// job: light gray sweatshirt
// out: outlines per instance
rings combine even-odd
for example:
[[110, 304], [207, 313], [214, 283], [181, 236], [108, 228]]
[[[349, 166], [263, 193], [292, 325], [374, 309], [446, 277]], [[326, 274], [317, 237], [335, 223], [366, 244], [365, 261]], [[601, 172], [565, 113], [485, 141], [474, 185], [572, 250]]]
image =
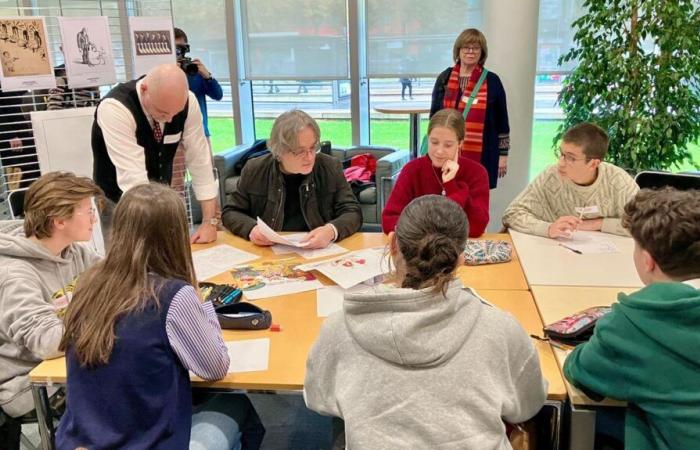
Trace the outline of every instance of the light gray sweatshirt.
[[445, 297], [430, 291], [379, 287], [365, 293], [346, 294], [342, 311], [328, 317], [308, 357], [304, 394], [307, 407], [322, 414], [340, 417], [345, 421], [347, 449], [397, 449], [414, 448], [459, 449], [510, 449], [503, 421], [517, 423], [525, 421], [537, 413], [545, 401], [548, 384], [541, 374], [538, 355], [528, 336], [512, 316], [484, 303], [455, 280], [450, 284]]
[[58, 347], [63, 331], [63, 324], [56, 314], [52, 297], [75, 279], [78, 275], [97, 261], [98, 257], [87, 245], [74, 243], [59, 256], [54, 256], [44, 247], [23, 236], [21, 222], [2, 223], [0, 235], [0, 406], [8, 414], [15, 417], [27, 413], [34, 408], [28, 377], [28, 373], [43, 360], [59, 356]]

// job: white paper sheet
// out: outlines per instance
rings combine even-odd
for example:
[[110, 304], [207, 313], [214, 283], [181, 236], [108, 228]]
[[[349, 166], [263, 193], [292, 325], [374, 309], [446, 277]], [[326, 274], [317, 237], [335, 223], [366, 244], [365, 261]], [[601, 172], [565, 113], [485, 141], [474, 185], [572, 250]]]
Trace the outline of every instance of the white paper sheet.
[[58, 20], [62, 38], [66, 72], [69, 88], [77, 88], [97, 86], [116, 83], [116, 75], [112, 50], [108, 18], [104, 16], [82, 17], [66, 17], [60, 16]]
[[332, 244], [323, 249], [307, 249], [277, 244], [277, 245], [272, 246], [273, 253], [281, 255], [295, 253], [306, 259], [312, 259], [336, 255], [348, 252], [349, 250], [336, 244]]
[[318, 317], [326, 317], [337, 311], [342, 310], [344, 295], [347, 293], [354, 293], [368, 290], [373, 288], [365, 285], [361, 284], [348, 289], [343, 289], [338, 286], [326, 286], [316, 291], [317, 307], [317, 313]]
[[228, 373], [235, 373], [257, 371], [264, 371], [268, 369], [269, 364], [270, 338], [261, 338], [259, 339], [232, 341], [226, 342], [230, 361]]
[[279, 244], [296, 247], [303, 247], [308, 244], [302, 244], [300, 243], [307, 234], [296, 234], [284, 236], [277, 233], [271, 228], [259, 217], [257, 217], [257, 224], [259, 228], [261, 233], [269, 240], [274, 243]]
[[249, 253], [224, 244], [215, 246], [204, 250], [197, 251], [192, 254], [195, 272], [199, 281], [203, 281], [218, 274], [226, 271], [237, 265], [247, 263], [260, 257], [254, 254]]
[[384, 255], [385, 247], [376, 247], [352, 252], [342, 256], [322, 261], [301, 265], [296, 268], [304, 271], [317, 270], [325, 275], [341, 287], [346, 289], [373, 278], [390, 272], [390, 268], [387, 259]]
[[580, 254], [594, 254], [619, 253], [620, 251], [616, 245], [611, 241], [605, 238], [605, 233], [594, 232], [576, 231], [571, 239], [557, 239], [559, 245], [566, 249], [563, 251], [571, 251], [580, 252]]
[[278, 284], [270, 284], [256, 290], [243, 290], [243, 296], [250, 300], [256, 300], [271, 297], [280, 296], [320, 289], [324, 285], [316, 279], [312, 281], [295, 281]]

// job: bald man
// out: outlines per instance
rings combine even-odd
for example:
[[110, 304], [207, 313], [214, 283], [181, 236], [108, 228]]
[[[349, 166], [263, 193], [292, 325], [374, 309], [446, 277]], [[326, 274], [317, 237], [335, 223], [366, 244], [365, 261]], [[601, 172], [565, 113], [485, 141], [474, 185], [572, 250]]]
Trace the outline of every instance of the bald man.
[[[203, 222], [191, 239], [193, 243], [203, 243], [215, 241], [219, 221], [217, 210], [217, 199], [218, 187], [213, 174], [211, 155], [202, 124], [202, 117], [196, 98], [189, 90], [185, 74], [176, 64], [165, 64], [156, 67], [141, 79], [119, 84], [108, 93], [97, 106], [92, 131], [92, 147], [94, 162], [94, 179], [112, 202], [117, 203], [123, 192], [134, 186], [152, 181], [171, 184], [173, 159], [180, 142], [184, 148], [186, 166], [191, 175], [195, 196], [202, 206]], [[105, 228], [109, 228], [109, 213], [103, 220]]]

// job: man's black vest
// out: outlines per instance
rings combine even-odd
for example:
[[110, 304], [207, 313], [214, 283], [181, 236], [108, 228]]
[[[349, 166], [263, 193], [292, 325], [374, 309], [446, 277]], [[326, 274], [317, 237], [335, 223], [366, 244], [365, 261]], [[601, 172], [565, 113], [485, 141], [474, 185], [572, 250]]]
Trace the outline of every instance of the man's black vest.
[[[163, 131], [163, 143], [157, 143], [154, 137], [152, 128], [142, 108], [138, 98], [136, 84], [138, 79], [116, 85], [102, 100], [112, 98], [123, 104], [133, 116], [137, 127], [135, 136], [137, 144], [144, 148], [146, 169], [149, 180], [169, 185], [172, 177], [172, 168], [174, 156], [181, 139], [189, 107], [189, 100], [182, 111], [173, 117], [172, 121], [165, 124]], [[93, 178], [105, 193], [106, 197], [113, 201], [118, 202], [122, 194], [117, 182], [116, 169], [108, 154], [102, 131], [97, 122], [97, 116], [98, 104], [92, 129]], [[167, 138], [173, 135], [179, 135], [178, 139], [173, 142], [164, 143]]]

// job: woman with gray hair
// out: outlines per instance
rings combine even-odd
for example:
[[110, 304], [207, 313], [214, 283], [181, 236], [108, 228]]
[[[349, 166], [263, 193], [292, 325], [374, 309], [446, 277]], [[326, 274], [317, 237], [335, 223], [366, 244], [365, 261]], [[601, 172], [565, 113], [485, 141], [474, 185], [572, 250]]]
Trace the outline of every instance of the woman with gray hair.
[[250, 160], [244, 167], [230, 203], [223, 208], [223, 224], [233, 233], [261, 246], [268, 246], [274, 244], [263, 236], [255, 222], [258, 216], [276, 231], [309, 231], [306, 238], [307, 248], [324, 248], [336, 240], [341, 240], [359, 230], [362, 222], [361, 209], [344, 176], [340, 161], [320, 152], [320, 129], [314, 119], [301, 110], [290, 110], [280, 115], [274, 122], [268, 142], [270, 154]]

